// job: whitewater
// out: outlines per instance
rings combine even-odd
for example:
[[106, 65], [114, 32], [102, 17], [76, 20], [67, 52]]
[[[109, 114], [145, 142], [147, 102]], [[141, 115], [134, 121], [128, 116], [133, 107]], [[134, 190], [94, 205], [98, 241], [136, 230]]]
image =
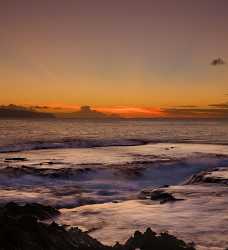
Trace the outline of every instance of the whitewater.
[[[185, 120], [158, 121], [148, 120], [93, 121], [61, 120], [55, 120], [0, 120], [0, 200], [2, 204], [11, 201], [20, 203], [29, 202], [38, 202], [44, 204], [48, 204], [60, 209], [62, 215], [57, 219], [58, 223], [71, 226], [78, 226], [106, 244], [112, 244], [116, 241], [124, 242], [136, 229], [144, 231], [147, 226], [157, 231], [167, 230], [188, 241], [194, 241], [199, 249], [223, 250], [228, 244], [228, 197], [226, 181], [228, 177], [228, 125], [227, 121]], [[174, 202], [160, 202], [149, 198], [154, 189], [161, 189], [178, 199]]]

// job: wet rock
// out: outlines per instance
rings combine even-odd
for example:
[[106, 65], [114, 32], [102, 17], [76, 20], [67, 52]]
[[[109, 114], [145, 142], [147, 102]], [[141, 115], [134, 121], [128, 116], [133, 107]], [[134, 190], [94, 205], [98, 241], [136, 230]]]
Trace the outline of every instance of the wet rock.
[[145, 190], [147, 189], [143, 190], [139, 193], [138, 198], [143, 200], [146, 199], [150, 199], [151, 190]]
[[0, 250], [14, 250], [18, 249], [23, 250], [38, 250], [42, 249], [49, 250], [133, 250], [137, 249], [146, 250], [195, 250], [194, 246], [186, 243], [167, 233], [165, 233], [158, 235], [150, 229], [147, 229], [145, 233], [143, 233], [136, 231], [133, 237], [132, 237], [123, 245], [117, 243], [114, 247], [104, 245], [91, 237], [86, 233], [77, 228], [72, 228], [68, 230], [54, 222], [50, 225], [39, 222], [37, 219], [31, 216], [24, 216], [19, 219], [7, 216], [0, 216], [0, 221], [1, 225], [0, 230]]
[[96, 240], [87, 235], [77, 228], [71, 229], [67, 231], [65, 228], [54, 223], [50, 225], [42, 223], [37, 221], [37, 219], [31, 216], [27, 216], [19, 218], [20, 219], [7, 216], [0, 216], [0, 250], [40, 250], [42, 249], [47, 250], [102, 250], [107, 249], [103, 245]]
[[12, 158], [5, 158], [5, 162], [16, 161], [27, 161], [27, 158], [21, 157], [14, 157]]
[[208, 171], [203, 171], [199, 173], [194, 175], [183, 184], [189, 185], [196, 184], [217, 184], [228, 185], [228, 169], [224, 168], [218, 168]]
[[158, 235], [149, 228], [143, 233], [142, 233], [138, 231], [135, 232], [134, 236], [129, 239], [121, 249], [121, 245], [117, 244], [114, 248], [114, 249], [119, 250], [134, 250], [136, 249], [145, 250], [193, 250], [195, 249], [193, 245], [194, 244], [186, 244], [184, 241], [180, 240], [166, 232], [159, 235]]
[[104, 245], [84, 232], [77, 228], [66, 229], [66, 227], [58, 225], [54, 222], [50, 224], [46, 224], [39, 221], [37, 216], [33, 216], [30, 212], [32, 207], [33, 214], [37, 214], [34, 211], [36, 211], [38, 207], [43, 209], [42, 205], [32, 204], [28, 204], [24, 206], [20, 206], [14, 203], [10, 203], [0, 209], [0, 249], [3, 250], [61, 250], [133, 250], [137, 249], [144, 250], [195, 250], [194, 245], [192, 244], [188, 244], [167, 233], [163, 233], [158, 235], [149, 228], [143, 233], [136, 231], [133, 237], [130, 238], [126, 243], [122, 245], [118, 243], [114, 247]]
[[60, 213], [57, 209], [56, 209], [50, 206], [47, 206], [35, 203], [27, 204], [23, 205], [19, 205], [13, 202], [11, 202], [0, 208], [0, 214], [7, 215], [5, 216], [15, 217], [32, 216], [40, 220], [44, 220], [53, 218], [61, 214]]
[[201, 172], [192, 176], [192, 177], [185, 182], [186, 185], [195, 184], [199, 184], [205, 182], [207, 182], [208, 179], [205, 178], [205, 175], [209, 172], [204, 171], [202, 172]]
[[167, 185], [167, 187], [155, 189], [149, 190], [142, 190], [138, 196], [139, 199], [148, 199], [156, 201], [159, 201], [161, 204], [169, 202], [174, 202], [179, 201], [184, 199], [177, 198], [172, 195], [174, 194], [169, 193], [167, 189], [165, 189], [169, 187]]
[[150, 198], [151, 200], [160, 201], [161, 204], [169, 202], [173, 202], [182, 200], [183, 199], [178, 199], [174, 197], [171, 193], [169, 193], [162, 189], [155, 189], [157, 190], [153, 190], [150, 194]]

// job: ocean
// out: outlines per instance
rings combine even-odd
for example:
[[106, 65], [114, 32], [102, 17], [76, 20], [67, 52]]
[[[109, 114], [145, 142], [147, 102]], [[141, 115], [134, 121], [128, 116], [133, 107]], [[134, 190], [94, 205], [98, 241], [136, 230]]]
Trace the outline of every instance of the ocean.
[[19, 151], [49, 148], [83, 148], [98, 146], [109, 146], [116, 145], [120, 146], [131, 145], [138, 145], [149, 142], [153, 143], [162, 142], [166, 143], [168, 142], [217, 144], [228, 144], [228, 121], [186, 120], [168, 120], [164, 121], [148, 120], [123, 120], [85, 121], [66, 119], [35, 120], [32, 119], [28, 120], [0, 120], [0, 152]]
[[[196, 120], [103, 120], [89, 121], [52, 119], [48, 120], [31, 120], [0, 120], [0, 202], [5, 203], [11, 201], [22, 203], [29, 202], [37, 202], [54, 206], [60, 209], [63, 214], [56, 220], [60, 223], [79, 227], [90, 232], [91, 235], [105, 243], [112, 244], [117, 240], [122, 242], [128, 238], [134, 230], [144, 229], [149, 226], [158, 231], [167, 230], [188, 241], [195, 241], [199, 249], [222, 249], [227, 246], [228, 223], [228, 192], [224, 181], [227, 175], [226, 168], [228, 164], [228, 121]], [[169, 192], [181, 197], [180, 201], [162, 204], [142, 195], [156, 188], [167, 188]], [[200, 173], [212, 174], [216, 178], [223, 181], [222, 185], [218, 183], [189, 183], [190, 178]], [[218, 169], [223, 171], [218, 178]]]

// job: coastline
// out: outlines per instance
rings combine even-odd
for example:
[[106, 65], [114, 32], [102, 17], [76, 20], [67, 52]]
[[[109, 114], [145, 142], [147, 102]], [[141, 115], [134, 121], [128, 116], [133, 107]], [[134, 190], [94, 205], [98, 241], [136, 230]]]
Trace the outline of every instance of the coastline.
[[[20, 204], [29, 203], [35, 203], [48, 204], [59, 210], [60, 214], [54, 220], [57, 224], [78, 227], [106, 246], [113, 246], [117, 240], [123, 245], [136, 230], [143, 232], [149, 227], [159, 233], [167, 231], [186, 242], [195, 242], [197, 250], [223, 250], [228, 244], [225, 236], [228, 235], [228, 229], [226, 225], [226, 217], [228, 204], [227, 181], [228, 152], [226, 145], [177, 144], [160, 143], [143, 145], [100, 147], [82, 149], [58, 149], [36, 150], [21, 152], [0, 154], [1, 205], [7, 204], [10, 200]], [[159, 196], [155, 199], [151, 197], [154, 192], [158, 192]], [[208, 174], [213, 176], [208, 178]]]

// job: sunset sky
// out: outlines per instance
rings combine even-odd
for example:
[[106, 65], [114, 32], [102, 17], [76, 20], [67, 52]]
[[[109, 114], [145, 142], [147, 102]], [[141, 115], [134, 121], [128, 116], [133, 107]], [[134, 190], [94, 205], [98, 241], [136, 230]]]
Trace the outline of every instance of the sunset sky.
[[[101, 111], [135, 116], [150, 116], [176, 112], [183, 116], [187, 108], [190, 115], [197, 110], [198, 116], [207, 109], [212, 113], [221, 112], [228, 113], [228, 64], [224, 63], [228, 60], [228, 0], [137, 0], [71, 0], [41, 0], [37, 1], [29, 0], [6, 0], [0, 2], [0, 104], [7, 105], [11, 103], [28, 106], [39, 105], [69, 109], [76, 109], [82, 105], [89, 105]], [[220, 57], [225, 62], [215, 66], [209, 65], [213, 60]]]

